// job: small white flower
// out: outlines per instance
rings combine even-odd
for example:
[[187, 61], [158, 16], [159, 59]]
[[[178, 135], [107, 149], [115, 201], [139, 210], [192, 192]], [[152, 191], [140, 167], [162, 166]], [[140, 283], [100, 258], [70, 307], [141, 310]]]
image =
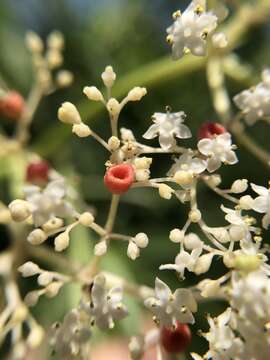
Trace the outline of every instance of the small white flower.
[[252, 227], [251, 227], [247, 221], [243, 218], [241, 214], [241, 210], [234, 210], [221, 205], [221, 209], [226, 213], [225, 218], [231, 225], [229, 229], [229, 233], [232, 240], [237, 241], [244, 239], [246, 237], [250, 237], [250, 231], [254, 231], [256, 229]]
[[28, 202], [30, 203], [32, 212], [33, 219], [35, 226], [39, 226], [45, 223], [52, 218], [59, 217], [61, 218], [69, 216], [73, 216], [75, 212], [70, 203], [68, 203], [65, 199], [67, 191], [65, 183], [63, 179], [57, 179], [49, 182], [45, 189], [43, 190], [37, 186], [28, 186], [24, 188], [25, 195]]
[[171, 112], [163, 113], [155, 113], [152, 118], [154, 123], [144, 134], [143, 137], [146, 139], [152, 139], [159, 136], [159, 142], [161, 147], [168, 150], [176, 145], [175, 137], [182, 139], [191, 138], [191, 133], [188, 127], [183, 124], [185, 117], [185, 113], [181, 111], [182, 112], [170, 113]]
[[254, 185], [256, 184], [251, 184], [252, 189], [256, 192], [259, 196], [254, 199], [252, 203], [252, 209], [256, 211], [256, 212], [263, 213], [265, 214], [262, 220], [263, 227], [266, 229], [269, 227], [270, 221], [270, 190], [262, 186]]
[[107, 291], [105, 287], [106, 285], [106, 280], [104, 276], [100, 274], [95, 277], [93, 286], [91, 292], [91, 302], [89, 310], [89, 313], [94, 317], [96, 325], [103, 330], [114, 327], [114, 320], [120, 320], [125, 317], [128, 313], [126, 307], [122, 304], [123, 291], [121, 286], [115, 287]]
[[258, 120], [264, 117], [270, 116], [270, 71], [269, 69], [262, 71], [262, 82], [261, 82], [253, 88], [242, 91], [242, 92], [234, 97], [234, 101], [238, 108], [244, 112], [245, 118], [247, 124], [252, 125]]
[[170, 326], [175, 325], [177, 321], [184, 323], [194, 323], [194, 318], [192, 313], [197, 311], [197, 304], [193, 296], [191, 291], [187, 289], [177, 289], [173, 294], [169, 287], [163, 282], [160, 279], [156, 278], [155, 285], [155, 297], [151, 297], [146, 299], [144, 303], [146, 307], [150, 309], [153, 313], [160, 324], [166, 326]]
[[217, 28], [217, 16], [212, 12], [205, 12], [202, 6], [196, 4], [194, 0], [183, 13], [181, 16], [177, 16], [172, 26], [167, 29], [168, 36], [167, 38], [170, 43], [172, 43], [172, 49], [173, 59], [180, 59], [184, 55], [186, 50], [189, 50], [193, 55], [200, 56], [206, 55], [206, 49], [207, 43], [206, 38]]
[[173, 270], [177, 271], [182, 278], [184, 278], [184, 273], [186, 268], [187, 269], [192, 272], [195, 268], [198, 260], [202, 252], [202, 246], [199, 247], [195, 249], [190, 253], [184, 250], [181, 250], [179, 254], [176, 256], [175, 260], [175, 264], [170, 264], [162, 265], [158, 268], [161, 270]]
[[218, 169], [221, 165], [223, 163], [232, 165], [236, 163], [238, 160], [234, 151], [233, 152], [233, 147], [230, 133], [225, 133], [220, 135], [219, 135], [212, 139], [203, 139], [198, 142], [198, 148], [200, 152], [204, 155], [208, 157], [207, 164], [207, 169], [209, 172], [213, 172]]

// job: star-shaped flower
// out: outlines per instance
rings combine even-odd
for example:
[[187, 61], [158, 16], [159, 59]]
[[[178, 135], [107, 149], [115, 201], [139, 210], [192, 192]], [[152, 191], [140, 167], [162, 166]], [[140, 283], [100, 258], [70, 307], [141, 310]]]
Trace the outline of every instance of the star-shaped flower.
[[160, 145], [163, 149], [167, 149], [173, 148], [176, 144], [175, 137], [182, 139], [190, 138], [192, 136], [190, 131], [188, 127], [183, 124], [185, 117], [185, 113], [181, 111], [182, 112], [170, 113], [171, 112], [163, 113], [155, 113], [152, 118], [154, 123], [144, 134], [143, 137], [146, 139], [152, 139], [159, 136], [159, 141]]
[[251, 184], [252, 189], [256, 192], [259, 196], [255, 198], [252, 204], [252, 208], [257, 212], [265, 214], [262, 220], [263, 228], [267, 229], [270, 223], [270, 190], [262, 186], [254, 185], [256, 184]]
[[198, 158], [194, 157], [192, 151], [187, 150], [187, 151], [183, 153], [180, 157], [175, 159], [175, 165], [174, 163], [166, 175], [171, 176], [172, 176], [178, 171], [185, 171], [190, 172], [193, 176], [194, 174], [196, 175], [202, 173], [206, 168], [206, 161], [203, 160]]

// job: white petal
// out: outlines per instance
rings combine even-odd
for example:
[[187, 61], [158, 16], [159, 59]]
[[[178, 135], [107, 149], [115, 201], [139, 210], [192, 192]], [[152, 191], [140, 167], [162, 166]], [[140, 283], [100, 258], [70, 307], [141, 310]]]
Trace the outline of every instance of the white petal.
[[192, 137], [191, 131], [190, 130], [186, 125], [182, 124], [181, 123], [176, 131], [175, 130], [176, 137], [183, 139], [189, 138]]
[[213, 141], [210, 139], [203, 139], [199, 141], [197, 145], [198, 149], [201, 153], [205, 155], [209, 155], [210, 151], [211, 153]]
[[171, 295], [171, 291], [169, 287], [162, 281], [158, 278], [156, 278], [155, 283], [155, 291], [157, 298], [161, 300], [163, 302], [167, 302], [169, 299]]
[[269, 190], [266, 188], [262, 186], [257, 185], [253, 183], [251, 183], [251, 186], [254, 192], [256, 192], [258, 195], [265, 196], [269, 195]]
[[220, 159], [214, 156], [213, 156], [209, 158], [207, 162], [207, 169], [209, 172], [213, 172], [217, 170], [221, 165], [221, 163]]
[[263, 196], [258, 196], [258, 197], [254, 199], [252, 205], [252, 209], [260, 213], [266, 213], [268, 209], [269, 202], [268, 195], [267, 197]]
[[143, 138], [147, 139], [151, 139], [155, 138], [158, 134], [159, 126], [156, 124], [152, 124], [154, 125], [151, 125], [147, 131], [143, 134]]

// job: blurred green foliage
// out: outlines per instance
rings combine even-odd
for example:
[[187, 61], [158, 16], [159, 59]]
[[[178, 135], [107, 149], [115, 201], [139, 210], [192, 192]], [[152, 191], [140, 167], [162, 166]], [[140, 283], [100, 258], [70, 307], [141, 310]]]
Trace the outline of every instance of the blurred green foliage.
[[[149, 85], [148, 94], [141, 103], [130, 103], [122, 113], [120, 125], [133, 129], [138, 140], [149, 125], [152, 112], [163, 111], [165, 106], [170, 105], [174, 111], [183, 110], [187, 113], [187, 122], [194, 134], [193, 140], [184, 143], [194, 146], [198, 125], [207, 120], [217, 120], [211, 101], [203, 69], [195, 64], [196, 72], [179, 77], [181, 66], [166, 59], [170, 51], [164, 40], [166, 27], [171, 23], [171, 11], [186, 5], [186, 1], [162, 0], [114, 0], [99, 1], [93, 0], [0, 0], [0, 41], [1, 45], [0, 66], [1, 79], [11, 88], [17, 89], [27, 96], [32, 79], [30, 59], [24, 45], [24, 35], [27, 29], [33, 29], [44, 38], [50, 31], [57, 29], [63, 32], [66, 40], [65, 67], [75, 73], [75, 83], [70, 89], [58, 92], [43, 100], [34, 120], [31, 145], [33, 149], [41, 150], [57, 170], [72, 177], [86, 202], [97, 209], [97, 222], [104, 223], [108, 207], [109, 195], [104, 188], [102, 178], [107, 154], [91, 139], [77, 139], [62, 125], [57, 123], [57, 110], [62, 101], [68, 100], [80, 104], [84, 114], [92, 114], [90, 125], [106, 139], [109, 135], [109, 122], [104, 111], [100, 111], [96, 105], [83, 99], [82, 88], [86, 85], [101, 86], [100, 75], [106, 65], [111, 64], [117, 72], [120, 82], [116, 91], [121, 94], [126, 85], [121, 77], [128, 80], [134, 85], [144, 85], [145, 80]], [[116, 226], [117, 232], [134, 234], [140, 231], [146, 232], [151, 239], [149, 247], [142, 252], [142, 256], [134, 263], [125, 256], [126, 248], [121, 244], [113, 244], [107, 258], [104, 262], [104, 267], [118, 273], [125, 274], [128, 279], [152, 285], [159, 265], [173, 260], [178, 247], [168, 241], [168, 230], [185, 224], [187, 208], [175, 200], [168, 202], [162, 199], [151, 189], [131, 191], [123, 197]], [[267, 24], [262, 28], [253, 30], [238, 49], [239, 56], [247, 63], [251, 62], [255, 72], [259, 73], [262, 67], [270, 64], [270, 30]], [[232, 168], [223, 166], [224, 187], [229, 186], [235, 178], [247, 178], [253, 182], [266, 185], [269, 174], [268, 170], [241, 147], [238, 152], [240, 163]], [[35, 310], [36, 315], [48, 324], [61, 318], [67, 309], [75, 305], [78, 298], [78, 289], [73, 287], [63, 291], [60, 300], [42, 300]], [[219, 210], [219, 198], [201, 185], [199, 200], [207, 222], [211, 225], [224, 224], [222, 214]], [[90, 255], [93, 242], [91, 233], [81, 230], [73, 234], [69, 254], [73, 258], [85, 262]], [[21, 160], [13, 158], [14, 163], [0, 162], [0, 197], [6, 201], [10, 200], [6, 193], [15, 184], [9, 182], [9, 175], [13, 170], [13, 180], [21, 175], [17, 166]], [[132, 317], [117, 328], [129, 335], [139, 329], [138, 305], [129, 299]], [[260, 123], [247, 131], [263, 146], [270, 151], [268, 124]], [[158, 62], [166, 66], [179, 67], [179, 74], [166, 69], [170, 75], [157, 82], [153, 81], [151, 71], [158, 73], [158, 69], [146, 64]], [[153, 176], [160, 175], [169, 169], [172, 162], [160, 154], [153, 166]], [[172, 272], [159, 272], [158, 276], [165, 280], [173, 287], [179, 286], [179, 282]], [[243, 87], [229, 79], [227, 83], [231, 97]], [[198, 327], [205, 327], [204, 312], [210, 308], [203, 304], [198, 315]], [[214, 279], [223, 269], [221, 262], [216, 260], [211, 269], [211, 275]], [[222, 304], [212, 304], [211, 313], [220, 312]], [[183, 285], [194, 283], [194, 276], [188, 276]], [[197, 337], [192, 347], [198, 351]], [[138, 72], [141, 81], [136, 84]], [[138, 70], [145, 68], [145, 74]], [[2, 237], [7, 236], [2, 229]], [[50, 313], [46, 310], [50, 305]]]

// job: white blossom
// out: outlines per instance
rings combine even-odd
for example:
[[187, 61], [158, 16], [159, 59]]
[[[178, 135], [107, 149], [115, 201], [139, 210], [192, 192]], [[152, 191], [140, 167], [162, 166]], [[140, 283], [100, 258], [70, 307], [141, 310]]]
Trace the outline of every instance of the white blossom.
[[185, 11], [177, 16], [172, 26], [167, 29], [168, 37], [167, 36], [168, 42], [172, 44], [172, 49], [173, 59], [180, 59], [185, 53], [188, 49], [193, 55], [200, 56], [206, 55], [206, 49], [207, 43], [206, 38], [217, 28], [217, 17], [212, 11], [206, 12], [201, 5], [197, 5], [195, 0], [191, 2], [191, 3]]
[[257, 212], [265, 214], [262, 220], [263, 227], [266, 229], [269, 227], [270, 221], [270, 190], [262, 186], [254, 185], [256, 184], [251, 184], [252, 189], [256, 192], [259, 196], [254, 199], [251, 205], [252, 209], [256, 211]]
[[173, 294], [169, 287], [163, 282], [160, 279], [156, 278], [155, 285], [155, 297], [151, 297], [146, 299], [144, 303], [146, 307], [150, 309], [155, 316], [157, 321], [162, 325], [166, 326], [170, 326], [175, 325], [177, 321], [184, 323], [194, 323], [194, 318], [192, 313], [197, 311], [197, 304], [193, 296], [191, 291], [187, 289], [177, 289]]
[[225, 133], [215, 137], [211, 139], [206, 138], [199, 141], [198, 146], [199, 151], [204, 155], [208, 157], [207, 162], [207, 169], [209, 172], [213, 172], [218, 169], [221, 165], [223, 163], [232, 165], [236, 163], [238, 160], [234, 151], [233, 152], [234, 147], [232, 143], [231, 135], [229, 133]]
[[28, 186], [24, 188], [26, 199], [31, 206], [32, 213], [33, 219], [35, 226], [39, 226], [45, 223], [52, 218], [58, 217], [62, 217], [73, 216], [75, 212], [70, 203], [65, 200], [66, 195], [67, 191], [65, 183], [63, 179], [59, 179], [50, 181], [44, 190], [37, 186]]
[[95, 323], [100, 329], [104, 330], [108, 328], [113, 328], [115, 320], [120, 320], [125, 317], [128, 313], [126, 308], [122, 301], [123, 294], [123, 290], [121, 286], [114, 287], [108, 291], [106, 289], [106, 278], [101, 274], [95, 277], [93, 286], [91, 292], [91, 303], [89, 309], [89, 313], [94, 317]]
[[270, 116], [270, 70], [268, 68], [262, 72], [262, 82], [255, 86], [249, 89], [243, 91], [239, 94], [234, 97], [234, 101], [240, 110], [242, 110], [247, 124], [252, 125], [258, 120], [264, 117]]
[[175, 137], [182, 139], [191, 138], [191, 133], [188, 127], [183, 124], [185, 117], [185, 113], [181, 111], [182, 112], [170, 113], [171, 112], [163, 113], [154, 113], [153, 117], [152, 117], [154, 124], [150, 126], [150, 128], [144, 133], [143, 137], [146, 139], [152, 139], [159, 136], [159, 142], [161, 147], [168, 150], [176, 145]]

